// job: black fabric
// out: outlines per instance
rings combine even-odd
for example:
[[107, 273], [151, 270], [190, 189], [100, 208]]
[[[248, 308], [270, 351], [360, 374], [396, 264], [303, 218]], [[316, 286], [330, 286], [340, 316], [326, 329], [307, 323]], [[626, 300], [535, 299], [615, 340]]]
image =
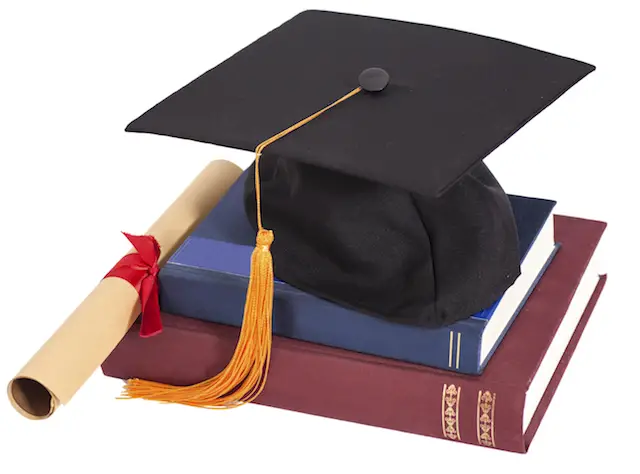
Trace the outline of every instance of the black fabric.
[[[494, 303], [520, 274], [520, 256], [516, 226], [508, 198], [484, 164], [480, 163], [439, 198], [431, 198], [284, 158], [262, 158], [260, 164], [263, 224], [274, 231], [276, 237], [272, 247], [275, 274], [280, 279], [307, 292], [368, 314], [388, 318], [400, 323], [432, 327], [442, 326], [468, 317]], [[256, 227], [255, 183], [253, 165], [245, 183], [245, 206], [249, 220]]]
[[[505, 140], [595, 68], [591, 65], [512, 43], [448, 29], [382, 19], [320, 11], [304, 11], [173, 94], [129, 124], [126, 130], [178, 137], [252, 151], [260, 143], [328, 105], [357, 87], [361, 71], [376, 66], [390, 73], [390, 83], [380, 92], [361, 92], [266, 148], [261, 160], [263, 214], [265, 227], [274, 231], [273, 257], [276, 276], [292, 285], [345, 306], [407, 324], [442, 326], [467, 317], [493, 304], [520, 274], [517, 234], [509, 200], [481, 160]], [[255, 226], [255, 197], [252, 178], [245, 189], [246, 213]]]
[[359, 74], [370, 66], [383, 68], [390, 73], [390, 83], [383, 92], [359, 94], [267, 148], [264, 156], [281, 156], [394, 186], [425, 195], [435, 195], [441, 192], [579, 80], [595, 69], [591, 65], [504, 41], [448, 29], [389, 20], [321, 11], [305, 11], [277, 28], [178, 91], [129, 124], [127, 131], [153, 133], [185, 138], [253, 151], [259, 143], [331, 103], [357, 86]]

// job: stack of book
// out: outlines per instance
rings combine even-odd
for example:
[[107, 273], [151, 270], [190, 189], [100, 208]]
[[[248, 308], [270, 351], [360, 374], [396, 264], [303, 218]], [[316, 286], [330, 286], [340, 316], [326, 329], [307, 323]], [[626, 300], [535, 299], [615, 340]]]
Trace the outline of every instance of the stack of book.
[[[599, 273], [597, 251], [606, 223], [554, 214], [554, 200], [509, 195], [518, 228], [522, 274], [493, 306], [460, 322], [438, 329], [412, 327], [358, 313], [306, 293], [277, 280], [275, 284], [273, 324], [274, 337], [271, 364], [266, 387], [255, 403], [327, 417], [516, 452], [526, 452], [563, 375], [607, 279]], [[245, 172], [211, 213], [172, 256], [159, 275], [164, 332], [150, 339], [139, 338], [136, 323], [101, 367], [105, 375], [122, 379], [139, 378], [177, 385], [189, 385], [216, 375], [228, 362], [234, 350], [241, 325], [255, 234], [242, 206]]]

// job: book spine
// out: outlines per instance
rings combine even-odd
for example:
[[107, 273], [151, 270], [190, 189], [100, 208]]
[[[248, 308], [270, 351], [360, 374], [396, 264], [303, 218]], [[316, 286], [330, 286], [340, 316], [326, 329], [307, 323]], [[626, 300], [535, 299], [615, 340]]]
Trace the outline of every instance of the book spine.
[[[275, 335], [294, 339], [441, 369], [452, 372], [473, 375], [480, 374], [480, 346], [484, 322], [472, 320], [462, 321], [444, 328], [432, 329], [408, 327], [379, 318], [363, 315], [299, 291], [281, 283], [276, 285], [274, 292], [273, 331]], [[188, 266], [168, 263], [160, 273], [160, 303], [162, 311], [204, 321], [240, 327], [242, 323], [242, 317], [248, 279], [238, 275]], [[338, 333], [333, 328], [341, 328]]]
[[451, 440], [491, 448], [521, 453], [525, 452], [524, 440], [522, 434], [522, 415], [524, 407], [525, 394], [516, 388], [503, 385], [494, 385], [484, 386], [480, 383], [470, 382], [449, 381], [442, 384], [441, 391], [441, 402], [440, 419], [442, 427], [442, 437]]
[[[524, 452], [522, 429], [522, 413], [525, 395], [507, 386], [483, 386], [473, 377], [418, 369], [413, 365], [390, 361], [380, 365], [379, 359], [277, 337], [274, 341], [271, 366], [266, 388], [255, 403], [288, 410], [502, 450]], [[102, 365], [104, 375], [124, 379], [135, 377], [178, 385], [192, 384], [213, 376], [224, 367], [234, 349], [238, 330], [229, 326], [209, 324], [215, 330], [208, 332], [172, 327], [168, 321], [163, 333], [153, 338], [139, 338], [135, 325]]]

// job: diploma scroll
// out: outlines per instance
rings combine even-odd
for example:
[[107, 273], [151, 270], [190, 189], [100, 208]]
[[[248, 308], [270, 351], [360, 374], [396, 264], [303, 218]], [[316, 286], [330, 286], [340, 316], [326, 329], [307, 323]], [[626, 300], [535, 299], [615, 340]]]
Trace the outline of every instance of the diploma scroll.
[[[102, 280], [13, 379], [8, 383], [8, 397], [13, 407], [24, 416], [31, 419], [45, 419], [51, 416], [59, 406], [67, 404], [77, 391], [100, 366], [124, 336], [140, 314], [140, 302], [138, 292], [129, 282], [117, 277], [109, 277]], [[209, 163], [149, 229], [146, 234], [155, 237], [161, 250], [157, 265], [162, 266], [189, 234], [217, 203], [243, 172], [238, 166], [224, 159]]]

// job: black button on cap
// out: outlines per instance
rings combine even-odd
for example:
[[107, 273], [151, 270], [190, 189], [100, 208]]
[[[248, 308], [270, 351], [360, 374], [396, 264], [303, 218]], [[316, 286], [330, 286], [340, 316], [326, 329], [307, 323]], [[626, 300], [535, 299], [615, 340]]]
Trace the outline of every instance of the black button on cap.
[[382, 91], [388, 84], [390, 79], [388, 72], [381, 68], [373, 67], [374, 68], [369, 68], [362, 71], [359, 76], [359, 83], [363, 90], [374, 92]]

